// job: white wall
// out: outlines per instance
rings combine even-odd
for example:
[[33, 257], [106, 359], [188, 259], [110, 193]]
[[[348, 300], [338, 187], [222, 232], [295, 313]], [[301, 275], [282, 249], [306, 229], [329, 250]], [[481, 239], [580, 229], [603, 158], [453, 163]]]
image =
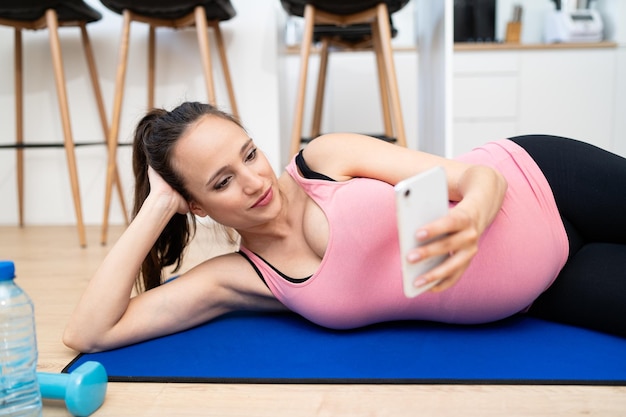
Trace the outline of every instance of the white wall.
[[[280, 165], [278, 84], [277, 67], [278, 14], [279, 2], [274, 0], [232, 0], [238, 16], [221, 25], [225, 39], [230, 68], [240, 115], [247, 129], [268, 155], [274, 167]], [[28, 31], [23, 34], [24, 56], [25, 140], [32, 142], [62, 142], [62, 133], [50, 57], [47, 31]], [[25, 206], [25, 220], [27, 224], [73, 224], [75, 219], [63, 148], [53, 149], [30, 149], [25, 152], [26, 197]], [[195, 30], [174, 31], [160, 28], [157, 32], [157, 87], [155, 105], [169, 108], [184, 100], [206, 100], [205, 86], [198, 57]], [[77, 28], [61, 28], [60, 33], [67, 80], [72, 125], [75, 142], [104, 140], [99, 121]], [[87, 26], [93, 46], [106, 108], [109, 119], [112, 106], [119, 40], [122, 22], [121, 16], [111, 12], [96, 0], [86, 0], [89, 4], [103, 13], [103, 19]], [[120, 141], [129, 141], [135, 124], [146, 109], [146, 57], [147, 25], [135, 23], [131, 26], [131, 42]], [[106, 162], [105, 147], [77, 148], [77, 155], [84, 216], [86, 224], [101, 224]], [[0, 143], [13, 143], [15, 136], [13, 49], [13, 29], [0, 26]], [[0, 150], [0, 224], [17, 224], [17, 201], [14, 150]], [[128, 205], [132, 204], [132, 170], [130, 164], [130, 146], [120, 149], [119, 159]], [[220, 71], [216, 75], [218, 105], [228, 107], [228, 97], [221, 85], [222, 75]], [[111, 217], [113, 223], [122, 221], [119, 205], [114, 201]], [[216, 54], [213, 63], [220, 64]]]

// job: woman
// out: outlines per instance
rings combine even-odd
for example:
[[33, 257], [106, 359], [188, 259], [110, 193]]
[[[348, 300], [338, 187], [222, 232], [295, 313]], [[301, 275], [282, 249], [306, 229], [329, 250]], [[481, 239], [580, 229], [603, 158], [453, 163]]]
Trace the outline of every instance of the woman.
[[[626, 182], [626, 160], [581, 142], [551, 137], [520, 137], [489, 144], [453, 161], [356, 134], [331, 134], [314, 139], [279, 177], [237, 120], [211, 106], [198, 103], [184, 103], [172, 111], [152, 110], [140, 122], [135, 133], [134, 160], [136, 187], [134, 218], [91, 280], [67, 326], [63, 339], [67, 346], [83, 352], [106, 350], [189, 328], [234, 310], [274, 311], [287, 308], [325, 327], [350, 328], [388, 320], [412, 319], [462, 323], [478, 323], [496, 320], [524, 311], [546, 318], [626, 336], [624, 300], [626, 296], [626, 221], [622, 215], [626, 199], [618, 187]], [[433, 290], [411, 299], [403, 296], [392, 184], [437, 165], [446, 170], [451, 207], [448, 215], [415, 232], [419, 241], [444, 236], [409, 253], [410, 262], [442, 254], [451, 254], [444, 263], [415, 280], [417, 286], [440, 280]], [[180, 264], [184, 248], [194, 230], [194, 217], [208, 217], [238, 232], [241, 250], [210, 259], [162, 286], [162, 268]], [[144, 292], [131, 298], [135, 279], [142, 279]]]

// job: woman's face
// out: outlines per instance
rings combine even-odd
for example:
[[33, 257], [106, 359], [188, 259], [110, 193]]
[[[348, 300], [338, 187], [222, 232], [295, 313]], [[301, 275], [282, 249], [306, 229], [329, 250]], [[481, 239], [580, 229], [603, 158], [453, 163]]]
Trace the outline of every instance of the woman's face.
[[243, 129], [234, 123], [216, 116], [204, 116], [181, 137], [173, 151], [173, 168], [181, 174], [187, 189], [191, 195], [190, 208], [194, 214], [203, 217], [208, 215], [214, 220], [226, 226], [241, 230], [246, 230], [261, 226], [278, 215], [281, 208], [281, 200], [276, 176], [264, 155], [255, 145]]

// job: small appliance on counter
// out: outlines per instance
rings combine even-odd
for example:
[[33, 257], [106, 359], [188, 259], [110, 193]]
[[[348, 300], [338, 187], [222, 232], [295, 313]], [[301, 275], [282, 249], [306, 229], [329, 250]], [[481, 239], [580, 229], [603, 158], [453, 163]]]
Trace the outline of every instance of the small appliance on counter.
[[454, 42], [495, 42], [496, 0], [454, 0]]
[[547, 13], [544, 29], [544, 41], [547, 43], [566, 43], [589, 42], [599, 42], [603, 40], [603, 23], [600, 15], [598, 11], [589, 7], [589, 2], [585, 1], [572, 10], [563, 6], [561, 0], [553, 0], [556, 5], [556, 9]]

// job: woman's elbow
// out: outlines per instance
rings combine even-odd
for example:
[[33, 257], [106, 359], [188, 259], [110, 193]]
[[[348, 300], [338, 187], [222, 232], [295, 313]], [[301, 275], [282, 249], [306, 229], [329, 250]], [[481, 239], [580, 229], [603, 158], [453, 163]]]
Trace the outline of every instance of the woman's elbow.
[[99, 349], [95, 340], [91, 340], [85, 333], [67, 326], [62, 336], [62, 340], [63, 344], [69, 348], [82, 353], [91, 353], [98, 352], [104, 349]]

